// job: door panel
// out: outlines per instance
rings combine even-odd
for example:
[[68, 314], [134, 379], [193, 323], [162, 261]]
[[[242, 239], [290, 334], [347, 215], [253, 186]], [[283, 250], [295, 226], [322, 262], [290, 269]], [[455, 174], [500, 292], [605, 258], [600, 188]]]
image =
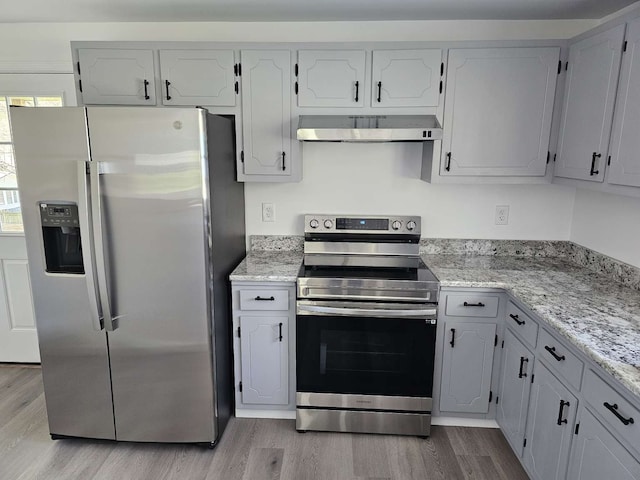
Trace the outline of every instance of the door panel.
[[487, 413], [493, 361], [494, 344], [496, 325], [476, 322], [445, 322], [445, 346], [443, 356], [442, 387], [440, 397], [440, 411], [447, 412]]
[[92, 159], [99, 163], [103, 208], [103, 239], [107, 245], [110, 303], [113, 314], [120, 317], [118, 328], [109, 334], [115, 419], [118, 439], [136, 441], [209, 442], [214, 440], [212, 359], [210, 343], [210, 316], [204, 222], [202, 157], [200, 134], [204, 120], [203, 111], [195, 109], [153, 109], [94, 107], [88, 109]]
[[85, 114], [84, 108], [12, 108], [12, 120], [29, 263], [29, 269], [42, 362], [44, 386], [50, 430], [51, 434], [109, 439], [115, 439], [106, 334], [93, 325], [85, 274], [49, 274], [45, 272], [43, 238], [38, 201], [78, 202], [77, 162], [88, 160]]
[[[623, 24], [572, 45], [569, 51], [569, 68], [567, 76], [555, 176], [602, 182], [604, 175], [621, 55], [622, 44], [624, 37], [625, 25]], [[597, 156], [593, 171], [591, 168], [594, 152]]]

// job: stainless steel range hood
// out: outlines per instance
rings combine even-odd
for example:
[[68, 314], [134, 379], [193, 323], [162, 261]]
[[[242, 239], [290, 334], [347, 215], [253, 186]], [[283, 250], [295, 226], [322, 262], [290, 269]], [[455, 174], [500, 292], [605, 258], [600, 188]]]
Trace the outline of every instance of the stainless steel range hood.
[[442, 128], [435, 115], [396, 115], [374, 116], [320, 115], [300, 115], [296, 139], [304, 141], [370, 142], [422, 142], [442, 139]]

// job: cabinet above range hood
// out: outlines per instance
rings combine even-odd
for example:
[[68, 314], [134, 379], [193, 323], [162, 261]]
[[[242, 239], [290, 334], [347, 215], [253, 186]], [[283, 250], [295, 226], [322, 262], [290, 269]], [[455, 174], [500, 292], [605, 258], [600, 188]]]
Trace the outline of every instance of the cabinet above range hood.
[[332, 115], [300, 115], [297, 133], [297, 139], [303, 141], [340, 142], [425, 142], [442, 139], [442, 128], [435, 115], [388, 115], [366, 116]]

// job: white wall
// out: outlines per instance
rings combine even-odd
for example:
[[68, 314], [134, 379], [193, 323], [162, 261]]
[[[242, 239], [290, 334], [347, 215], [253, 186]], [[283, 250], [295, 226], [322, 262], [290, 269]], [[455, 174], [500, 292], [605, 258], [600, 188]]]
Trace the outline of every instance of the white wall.
[[[302, 234], [302, 213], [328, 213], [421, 215], [423, 220], [423, 237], [440, 237], [502, 239], [543, 239], [568, 240], [573, 208], [574, 188], [553, 185], [432, 185], [419, 180], [421, 151], [418, 144], [377, 144], [305, 143], [303, 149], [303, 181], [296, 184], [245, 184], [247, 234]], [[509, 226], [495, 226], [495, 205], [510, 205]], [[274, 202], [276, 211], [276, 221], [272, 223], [261, 222], [262, 202]]]
[[405, 21], [383, 22], [222, 22], [100, 23], [0, 24], [0, 72], [10, 73], [39, 71], [52, 72], [72, 72], [69, 41], [248, 41], [282, 42], [346, 41], [435, 41], [545, 39], [565, 39], [570, 38], [596, 25], [598, 21], [592, 20], [491, 21], [480, 20], [476, 21]]
[[589, 190], [580, 189], [576, 191], [575, 202], [570, 239], [574, 242], [635, 266], [640, 267], [640, 198], [636, 198], [597, 192]]

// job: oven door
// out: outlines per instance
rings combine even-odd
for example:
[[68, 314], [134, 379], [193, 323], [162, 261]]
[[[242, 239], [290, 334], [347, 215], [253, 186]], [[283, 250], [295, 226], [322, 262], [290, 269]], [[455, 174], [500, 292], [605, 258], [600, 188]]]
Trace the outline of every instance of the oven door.
[[436, 326], [436, 305], [363, 302], [318, 301], [298, 300], [297, 305], [297, 342], [296, 346], [297, 374], [297, 392], [362, 395], [415, 397], [431, 397], [433, 379]]

